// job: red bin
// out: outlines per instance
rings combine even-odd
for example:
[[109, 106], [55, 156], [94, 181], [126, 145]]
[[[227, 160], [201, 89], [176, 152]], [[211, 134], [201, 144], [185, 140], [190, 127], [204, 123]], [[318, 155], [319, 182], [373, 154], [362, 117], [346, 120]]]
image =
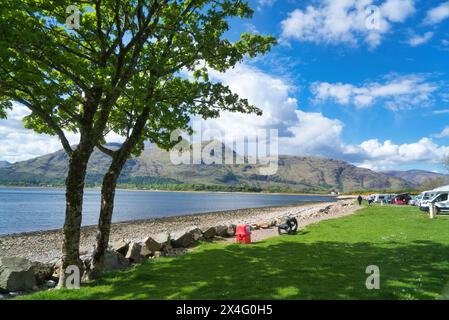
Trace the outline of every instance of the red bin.
[[236, 242], [238, 243], [242, 243], [247, 244], [251, 243], [251, 229], [250, 225], [246, 224], [244, 225], [237, 225], [236, 228]]

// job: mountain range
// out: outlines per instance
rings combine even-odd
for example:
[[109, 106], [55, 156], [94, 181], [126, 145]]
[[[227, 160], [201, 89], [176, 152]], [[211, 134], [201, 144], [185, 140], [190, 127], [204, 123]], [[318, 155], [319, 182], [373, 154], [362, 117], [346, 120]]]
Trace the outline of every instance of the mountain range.
[[[175, 165], [170, 160], [170, 154], [154, 146], [147, 146], [140, 156], [127, 161], [120, 178], [120, 184], [130, 184], [134, 186], [193, 185], [220, 186], [224, 187], [243, 186], [255, 186], [263, 190], [280, 191], [318, 191], [323, 192], [336, 191], [345, 192], [371, 190], [401, 190], [415, 188], [427, 179], [448, 179], [449, 176], [425, 171], [395, 171], [377, 172], [367, 169], [358, 167], [343, 161], [326, 158], [283, 155], [279, 156], [277, 173], [273, 175], [261, 175], [259, 170], [261, 165], [248, 164], [228, 165], [187, 164]], [[67, 155], [61, 150], [56, 152], [32, 159], [11, 164], [7, 163], [0, 165], [0, 184], [7, 185], [55, 185], [63, 183], [67, 172]], [[87, 184], [99, 184], [110, 162], [110, 158], [97, 150], [92, 155], [89, 162]]]
[[10, 165], [11, 164], [7, 161], [0, 161], [0, 168], [2, 168]]

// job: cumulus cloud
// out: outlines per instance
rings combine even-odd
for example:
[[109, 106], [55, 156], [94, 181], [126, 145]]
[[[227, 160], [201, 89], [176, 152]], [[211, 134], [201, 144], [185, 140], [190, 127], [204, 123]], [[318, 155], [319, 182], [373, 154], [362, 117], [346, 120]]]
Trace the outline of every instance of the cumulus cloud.
[[426, 43], [433, 37], [434, 33], [432, 32], [426, 32], [425, 34], [421, 36], [419, 35], [415, 35], [409, 38], [408, 40], [408, 44], [413, 47], [416, 47]]
[[54, 152], [62, 148], [57, 138], [47, 135], [39, 135], [23, 127], [22, 118], [31, 112], [25, 107], [18, 104], [14, 104], [13, 109], [8, 112], [8, 120], [0, 120], [0, 160], [5, 160], [11, 162], [21, 161], [47, 153]]
[[439, 138], [445, 138], [449, 137], [449, 126], [445, 127], [440, 133], [434, 135], [434, 137]]
[[[416, 142], [398, 144], [388, 140], [382, 142], [376, 139], [372, 139], [356, 144], [348, 144], [343, 141], [342, 134], [344, 127], [344, 123], [337, 119], [331, 119], [321, 113], [298, 111], [299, 103], [293, 96], [295, 89], [287, 80], [270, 75], [245, 65], [240, 65], [233, 70], [224, 74], [214, 74], [214, 78], [223, 82], [231, 87], [237, 93], [262, 109], [264, 113], [262, 117], [242, 115], [233, 113], [223, 114], [220, 118], [205, 121], [206, 128], [218, 128], [235, 136], [251, 135], [256, 129], [273, 128], [280, 128], [279, 149], [279, 154], [324, 156], [344, 160], [365, 167], [376, 169], [393, 167], [397, 164], [414, 163], [437, 163], [449, 153], [449, 147], [436, 145], [430, 138], [423, 138]], [[341, 84], [337, 87], [329, 86], [321, 94], [330, 95], [341, 103], [373, 103], [378, 99], [399, 95], [396, 102], [412, 99], [423, 99], [422, 95], [428, 94], [434, 89], [430, 85], [422, 84], [423, 80], [417, 77], [412, 76], [388, 81], [384, 84], [372, 83], [368, 85], [366, 90], [346, 84]]]
[[330, 119], [326, 117], [321, 113], [310, 113], [297, 110], [296, 113], [299, 121], [288, 130], [292, 133], [292, 137], [285, 137], [280, 139], [280, 153], [287, 154], [316, 155], [334, 157], [343, 149], [343, 144], [341, 140], [341, 135], [344, 125], [339, 119]]
[[[26, 115], [30, 114], [29, 109], [22, 105], [14, 103], [13, 108], [7, 112], [7, 119], [0, 121], [0, 160], [5, 160], [12, 163], [29, 159], [60, 150], [62, 146], [59, 140], [56, 136], [52, 136], [44, 134], [36, 134], [33, 130], [25, 129], [22, 120]], [[68, 132], [64, 132], [70, 144], [74, 145], [79, 142], [79, 135]], [[118, 142], [123, 141], [123, 138], [111, 132], [106, 139], [110, 142]]]
[[[356, 144], [348, 144], [343, 141], [342, 136], [345, 125], [341, 120], [329, 118], [319, 112], [305, 112], [298, 109], [300, 103], [293, 97], [297, 89], [285, 79], [268, 74], [248, 65], [242, 64], [225, 73], [211, 72], [211, 78], [230, 86], [232, 90], [263, 110], [263, 116], [224, 113], [217, 119], [210, 119], [203, 122], [204, 129], [214, 129], [232, 137], [250, 137], [259, 129], [279, 129], [279, 154], [324, 156], [343, 160], [369, 168], [391, 168], [398, 164], [440, 162], [449, 152], [449, 147], [438, 145], [429, 138], [423, 138], [416, 142], [399, 144], [389, 140], [383, 141], [372, 139]], [[0, 120], [0, 160], [16, 161], [23, 160], [61, 149], [60, 143], [57, 138], [44, 135], [38, 135], [29, 130], [24, 129], [20, 119], [29, 112], [26, 108], [16, 105], [13, 111], [9, 113], [9, 120]], [[342, 102], [355, 102], [353, 86], [347, 85], [340, 90], [329, 91]], [[378, 99], [377, 95], [384, 95], [399, 91], [404, 93], [409, 91], [393, 86], [374, 86], [369, 92], [374, 99]], [[75, 135], [69, 135], [70, 143], [76, 143], [79, 138]]]
[[398, 76], [390, 75], [382, 82], [368, 82], [358, 86], [350, 84], [338, 83], [318, 82], [312, 83], [311, 90], [315, 97], [315, 102], [321, 102], [332, 101], [341, 105], [353, 105], [358, 108], [369, 107], [381, 101], [388, 109], [395, 110], [409, 109], [414, 107], [431, 105], [432, 95], [439, 87], [435, 84], [427, 81], [425, 77], [418, 75]]
[[269, 128], [274, 129], [278, 129], [280, 136], [290, 136], [288, 128], [297, 123], [298, 119], [296, 112], [298, 101], [293, 97], [292, 93], [296, 88], [290, 84], [286, 80], [274, 77], [248, 65], [241, 64], [230, 70], [225, 73], [219, 73], [211, 70], [210, 76], [212, 80], [219, 81], [229, 86], [233, 92], [237, 93], [240, 97], [248, 99], [249, 102], [260, 108], [263, 112], [262, 116], [252, 115], [244, 115], [237, 113], [223, 112], [219, 119], [211, 119], [205, 122], [209, 128], [214, 128], [233, 135], [249, 135], [253, 133], [255, 129]]
[[394, 165], [412, 163], [439, 163], [449, 155], [449, 147], [445, 146], [440, 146], [435, 143], [429, 138], [425, 137], [416, 142], [400, 144], [396, 144], [389, 140], [381, 142], [376, 139], [372, 139], [364, 142], [357, 146], [350, 146], [352, 153], [355, 150], [367, 156], [359, 165], [368, 168], [375, 170], [394, 167]]
[[424, 24], [428, 25], [432, 25], [437, 24], [443, 21], [448, 18], [449, 18], [449, 1], [443, 3], [438, 6], [433, 8], [428, 11], [425, 19], [424, 20]]
[[303, 10], [297, 9], [289, 13], [289, 16], [281, 22], [283, 40], [292, 39], [303, 42], [312, 42], [318, 44], [339, 44], [344, 43], [355, 47], [361, 39], [368, 44], [370, 48], [376, 48], [381, 42], [383, 36], [391, 30], [392, 24], [403, 22], [416, 11], [413, 0], [386, 0], [379, 6], [374, 6], [374, 1], [370, 0], [344, 0], [340, 1], [326, 0], [320, 0], [316, 6], [309, 5]]

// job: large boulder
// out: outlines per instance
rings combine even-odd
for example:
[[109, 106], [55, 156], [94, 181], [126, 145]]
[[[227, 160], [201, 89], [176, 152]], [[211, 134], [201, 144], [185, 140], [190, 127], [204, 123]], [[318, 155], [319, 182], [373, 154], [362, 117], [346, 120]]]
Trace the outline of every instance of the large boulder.
[[228, 225], [226, 231], [226, 235], [224, 236], [229, 237], [233, 237], [235, 236], [236, 226], [234, 225]]
[[162, 256], [162, 252], [161, 251], [158, 251], [154, 252], [152, 257], [153, 259], [160, 258]]
[[149, 237], [144, 240], [144, 242], [145, 246], [148, 250], [152, 252], [159, 251], [162, 249], [162, 243], [161, 243], [157, 241], [151, 237]]
[[121, 253], [111, 250], [107, 250], [104, 255], [104, 263], [101, 269], [96, 267], [98, 266], [93, 266], [92, 261], [94, 259], [90, 259], [91, 263], [86, 269], [82, 276], [82, 280], [92, 280], [97, 279], [101, 277], [104, 271], [119, 270], [123, 270], [129, 266], [129, 261]]
[[268, 229], [270, 227], [270, 223], [267, 221], [260, 221], [256, 223], [257, 228], [260, 229]]
[[172, 246], [175, 248], [185, 248], [190, 246], [194, 244], [196, 242], [195, 241], [191, 232], [187, 232], [178, 237], [175, 237], [172, 241]]
[[142, 246], [141, 247], [141, 253], [140, 251], [141, 258], [147, 258], [151, 256], [152, 252], [153, 251], [151, 251], [144, 245]]
[[214, 238], [217, 233], [215, 227], [211, 227], [203, 229], [203, 232], [202, 232], [204, 239], [210, 239]]
[[203, 239], [203, 234], [201, 230], [202, 229], [197, 228], [193, 229], [194, 230], [189, 231], [192, 236], [192, 237], [194, 241], [195, 242], [200, 240]]
[[121, 270], [127, 268], [129, 264], [129, 261], [120, 253], [113, 251], [108, 250], [105, 254], [105, 258], [104, 265], [105, 270]]
[[[173, 250], [173, 245], [172, 247], [171, 241], [169, 242], [167, 242], [162, 245], [162, 251], [163, 255], [167, 255], [167, 256], [171, 254]], [[157, 252], [156, 250], [155, 254]]]
[[25, 291], [31, 290], [36, 284], [35, 276], [33, 270], [32, 262], [26, 259], [18, 257], [0, 257], [0, 290], [6, 291], [8, 292]]
[[131, 242], [127, 253], [125, 257], [126, 258], [130, 260], [132, 262], [136, 263], [140, 262], [141, 258], [141, 245], [137, 243], [133, 242]]
[[33, 262], [32, 261], [32, 266], [37, 285], [40, 285], [46, 283], [47, 281], [52, 279], [53, 271], [53, 266], [51, 263]]
[[226, 226], [220, 225], [215, 227], [216, 231], [216, 235], [222, 237], [227, 237], [227, 233], [228, 227]]
[[125, 256], [127, 254], [129, 247], [129, 242], [127, 242], [123, 240], [118, 240], [120, 241], [115, 242], [112, 248], [113, 248], [113, 250]]

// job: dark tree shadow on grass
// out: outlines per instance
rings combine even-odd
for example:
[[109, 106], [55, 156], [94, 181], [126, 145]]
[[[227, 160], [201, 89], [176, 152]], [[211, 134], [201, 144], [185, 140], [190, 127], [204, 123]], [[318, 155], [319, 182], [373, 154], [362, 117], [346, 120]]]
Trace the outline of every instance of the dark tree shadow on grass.
[[[184, 256], [146, 263], [130, 270], [112, 274], [90, 285], [90, 289], [80, 297], [84, 299], [280, 299], [428, 299], [443, 298], [444, 291], [449, 281], [449, 246], [427, 241], [415, 241], [405, 245], [389, 242], [379, 245], [363, 242], [351, 244], [340, 242], [329, 242], [325, 241], [310, 243], [290, 242], [296, 236], [271, 243], [260, 243], [256, 246], [230, 245], [225, 247], [207, 246]], [[380, 290], [368, 290], [364, 284], [368, 276], [365, 272], [368, 265], [377, 265], [380, 269]]]

